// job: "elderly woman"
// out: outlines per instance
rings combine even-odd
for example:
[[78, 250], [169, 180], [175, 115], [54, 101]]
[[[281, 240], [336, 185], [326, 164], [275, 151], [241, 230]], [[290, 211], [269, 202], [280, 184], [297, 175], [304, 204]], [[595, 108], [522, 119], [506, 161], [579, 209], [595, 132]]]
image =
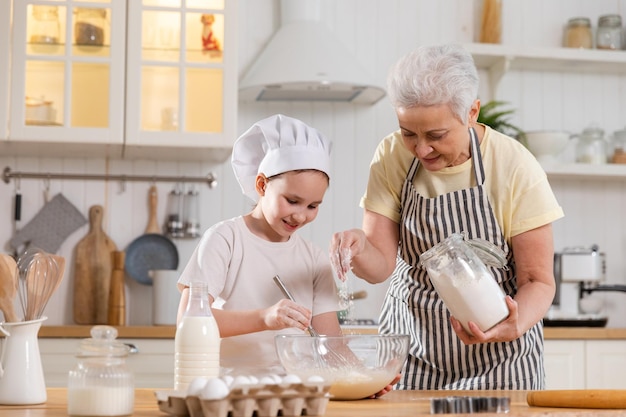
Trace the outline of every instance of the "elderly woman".
[[[388, 79], [388, 91], [400, 128], [381, 141], [372, 160], [366, 193], [360, 202], [364, 210], [363, 228], [336, 233], [330, 242], [331, 257], [341, 276], [350, 267], [357, 276], [373, 284], [391, 279], [381, 314], [380, 333], [405, 333], [411, 336], [409, 355], [397, 389], [542, 389], [544, 385], [542, 319], [554, 297], [552, 222], [563, 216], [543, 170], [532, 155], [518, 141], [477, 122], [481, 102], [477, 98], [479, 78], [471, 55], [458, 45], [443, 45], [419, 48], [399, 60], [391, 70]], [[471, 321], [467, 332], [449, 313], [430, 281], [426, 270], [419, 265], [419, 255], [452, 234], [461, 232], [493, 243], [505, 253], [509, 268], [490, 268], [496, 281], [506, 294], [508, 317], [493, 327], [484, 331]]]

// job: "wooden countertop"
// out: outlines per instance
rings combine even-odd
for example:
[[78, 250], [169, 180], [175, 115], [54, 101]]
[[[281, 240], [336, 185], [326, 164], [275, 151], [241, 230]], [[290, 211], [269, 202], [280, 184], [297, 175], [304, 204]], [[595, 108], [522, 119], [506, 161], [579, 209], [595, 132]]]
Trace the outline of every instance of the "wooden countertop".
[[[329, 401], [324, 416], [329, 417], [379, 417], [383, 416], [404, 417], [413, 417], [421, 415], [430, 415], [430, 399], [435, 397], [464, 396], [509, 397], [511, 402], [509, 416], [561, 416], [565, 417], [602, 416], [622, 416], [626, 414], [626, 410], [606, 410], [562, 408], [532, 407], [528, 406], [526, 400], [527, 391], [394, 391], [378, 399], [372, 400], [346, 401]], [[67, 417], [67, 407], [66, 402], [67, 394], [65, 388], [48, 388], [48, 399], [46, 404], [26, 406], [0, 406], [0, 414], [4, 417]], [[152, 389], [137, 389], [133, 416], [166, 416], [158, 408], [157, 402]], [[501, 414], [481, 413], [480, 416], [497, 415]]]
[[[626, 328], [612, 328], [554, 327], [544, 328], [545, 340], [560, 339], [587, 339], [626, 340]], [[173, 339], [175, 334], [175, 326], [116, 326], [119, 338], [171, 339]], [[41, 338], [85, 338], [90, 337], [90, 330], [92, 326], [76, 325], [68, 325], [66, 326], [42, 326], [38, 335]], [[354, 326], [349, 328], [349, 331], [361, 333], [376, 333], [375, 327], [364, 326], [360, 329]]]

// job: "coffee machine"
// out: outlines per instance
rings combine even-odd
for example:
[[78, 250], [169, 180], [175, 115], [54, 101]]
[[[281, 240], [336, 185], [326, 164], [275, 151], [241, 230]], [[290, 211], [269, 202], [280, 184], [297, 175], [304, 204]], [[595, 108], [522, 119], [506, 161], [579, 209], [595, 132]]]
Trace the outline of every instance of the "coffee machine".
[[556, 283], [556, 294], [551, 307], [544, 320], [544, 326], [572, 326], [603, 327], [607, 322], [607, 318], [602, 311], [602, 300], [589, 298], [590, 294], [597, 291], [626, 291], [626, 285], [602, 285], [605, 279], [606, 269], [605, 254], [599, 251], [597, 244], [590, 247], [572, 247], [566, 248], [560, 253], [555, 253], [554, 262], [554, 272]]

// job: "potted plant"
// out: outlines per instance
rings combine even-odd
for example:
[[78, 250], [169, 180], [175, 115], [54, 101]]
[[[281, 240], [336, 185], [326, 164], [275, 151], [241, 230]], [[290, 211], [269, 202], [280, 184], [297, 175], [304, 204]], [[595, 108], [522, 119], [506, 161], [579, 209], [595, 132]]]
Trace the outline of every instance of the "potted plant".
[[525, 133], [518, 127], [509, 122], [510, 116], [516, 111], [512, 109], [504, 109], [501, 107], [509, 105], [509, 102], [493, 100], [487, 102], [481, 107], [477, 121], [486, 125], [500, 132], [516, 139], [525, 144]]

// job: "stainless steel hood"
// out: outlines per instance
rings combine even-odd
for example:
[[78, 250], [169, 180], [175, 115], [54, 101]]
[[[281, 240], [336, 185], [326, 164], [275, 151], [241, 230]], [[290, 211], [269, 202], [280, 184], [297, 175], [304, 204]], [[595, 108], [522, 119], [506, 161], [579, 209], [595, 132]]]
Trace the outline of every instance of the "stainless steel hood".
[[325, 24], [319, 21], [319, 0], [281, 0], [281, 27], [273, 37], [239, 82], [239, 96], [241, 100], [256, 101], [319, 101], [346, 102], [362, 104], [374, 104], [386, 95], [384, 89], [374, 83], [370, 74], [357, 60], [348, 48], [333, 35]]

